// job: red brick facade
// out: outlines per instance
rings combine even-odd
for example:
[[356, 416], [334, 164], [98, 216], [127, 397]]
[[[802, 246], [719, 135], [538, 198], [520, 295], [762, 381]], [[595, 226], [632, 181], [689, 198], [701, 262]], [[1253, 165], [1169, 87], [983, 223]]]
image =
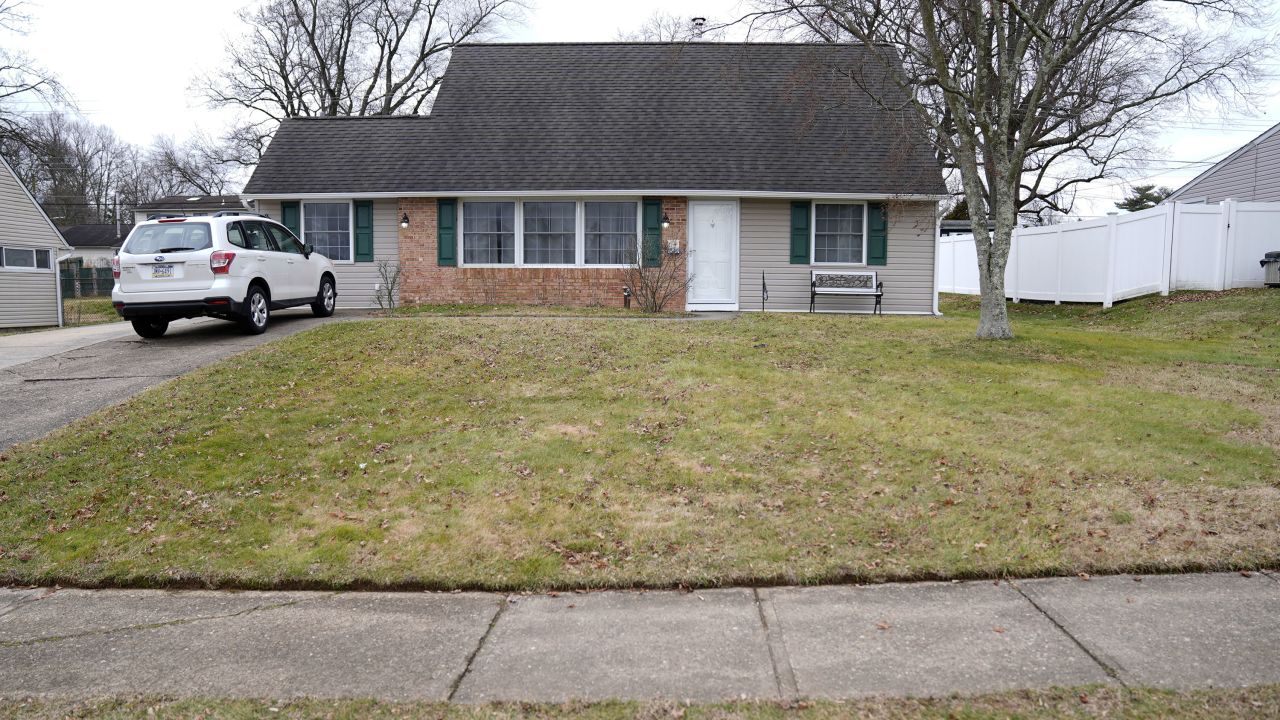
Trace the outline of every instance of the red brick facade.
[[[468, 268], [439, 266], [437, 260], [437, 206], [434, 198], [400, 198], [397, 216], [409, 215], [410, 228], [399, 230], [400, 261], [402, 272], [401, 298], [403, 303], [448, 304], [456, 303], [591, 306], [621, 306], [623, 302], [623, 270], [584, 268]], [[684, 262], [687, 240], [687, 199], [683, 197], [665, 197], [662, 204], [671, 226], [663, 231], [663, 252], [672, 240], [679, 242], [681, 254], [677, 256], [665, 255], [664, 262]], [[684, 306], [684, 296], [674, 299], [667, 309], [680, 311]], [[459, 231], [457, 256], [462, 254], [462, 239]]]

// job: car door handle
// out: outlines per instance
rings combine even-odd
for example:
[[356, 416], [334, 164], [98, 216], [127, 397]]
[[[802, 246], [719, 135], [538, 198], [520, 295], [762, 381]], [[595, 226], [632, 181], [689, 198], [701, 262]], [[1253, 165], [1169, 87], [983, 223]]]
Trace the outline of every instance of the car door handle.
[[260, 256], [256, 259], [260, 262], [266, 262], [267, 260], [267, 258]]

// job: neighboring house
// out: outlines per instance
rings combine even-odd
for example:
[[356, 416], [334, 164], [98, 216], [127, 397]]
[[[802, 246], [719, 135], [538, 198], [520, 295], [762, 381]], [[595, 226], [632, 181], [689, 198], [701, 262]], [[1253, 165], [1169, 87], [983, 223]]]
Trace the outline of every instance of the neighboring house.
[[41, 326], [62, 325], [62, 313], [59, 282], [55, 271], [58, 257], [69, 249], [57, 229], [43, 210], [18, 179], [6, 160], [0, 157], [0, 327]]
[[162, 197], [151, 202], [140, 204], [134, 208], [134, 223], [140, 223], [155, 215], [196, 216], [208, 215], [220, 211], [243, 211], [247, 209], [238, 195], [212, 195], [208, 196], [190, 195], [176, 195]]
[[1187, 202], [1216, 203], [1226, 199], [1241, 201], [1270, 202], [1280, 201], [1280, 124], [1277, 124], [1211, 167], [1167, 197], [1163, 202]]
[[109, 265], [111, 259], [118, 251], [134, 225], [98, 224], [81, 224], [60, 229], [64, 239], [71, 248], [71, 258], [82, 258], [85, 267], [91, 267]]
[[[400, 263], [404, 302], [621, 305], [626, 263], [679, 263], [693, 280], [680, 309], [808, 310], [811, 269], [874, 271], [883, 283], [886, 312], [936, 313], [935, 270], [938, 201], [947, 197], [940, 169], [917, 118], [903, 107], [905, 98], [871, 48], [859, 45], [686, 43], [470, 44], [456, 48], [431, 116], [284, 120], [242, 195], [261, 211], [280, 220], [337, 263], [340, 304], [369, 305], [379, 281], [377, 266], [383, 260]], [[867, 312], [873, 307], [869, 298], [822, 296], [819, 309]]]

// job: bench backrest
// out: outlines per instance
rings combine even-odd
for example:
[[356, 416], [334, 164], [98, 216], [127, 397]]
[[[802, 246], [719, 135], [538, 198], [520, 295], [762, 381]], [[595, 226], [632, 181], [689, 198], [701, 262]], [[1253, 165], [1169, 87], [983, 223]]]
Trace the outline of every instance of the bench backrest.
[[811, 280], [813, 289], [817, 292], [827, 294], [852, 294], [873, 293], [877, 292], [877, 275], [875, 271], [855, 271], [811, 270]]

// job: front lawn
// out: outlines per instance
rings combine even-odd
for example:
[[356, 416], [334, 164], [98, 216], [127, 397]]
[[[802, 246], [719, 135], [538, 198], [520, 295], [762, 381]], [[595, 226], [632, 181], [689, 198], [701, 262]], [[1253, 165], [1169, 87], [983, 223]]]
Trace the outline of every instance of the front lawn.
[[1152, 298], [1101, 309], [1022, 305], [1013, 307], [1018, 340], [1000, 344], [972, 339], [976, 312], [968, 299], [949, 299], [946, 318], [750, 314], [728, 321], [430, 317], [334, 323], [266, 345], [146, 393], [0, 458], [0, 582], [288, 587], [560, 588], [778, 583], [1261, 567], [1280, 562], [1280, 291], [1245, 291], [1197, 302]]
[[1140, 720], [1175, 717], [1184, 720], [1273, 717], [1280, 712], [1280, 686], [1174, 692], [1170, 691], [1093, 686], [1081, 688], [1007, 692], [977, 696], [930, 699], [871, 698], [844, 702], [824, 701], [792, 704], [744, 701], [721, 704], [689, 705], [674, 703], [580, 703], [563, 705], [503, 704], [473, 706], [423, 702], [385, 702], [350, 700], [175, 700], [148, 698], [78, 701], [22, 700], [0, 701], [0, 720], [27, 718], [105, 720], [143, 717], [167, 718], [239, 719], [274, 717], [298, 720], [367, 720], [387, 718], [429, 718], [433, 720], [601, 720], [679, 718], [693, 720], [831, 720], [854, 717], [875, 720], [1005, 720], [1009, 719], [1110, 718]]

